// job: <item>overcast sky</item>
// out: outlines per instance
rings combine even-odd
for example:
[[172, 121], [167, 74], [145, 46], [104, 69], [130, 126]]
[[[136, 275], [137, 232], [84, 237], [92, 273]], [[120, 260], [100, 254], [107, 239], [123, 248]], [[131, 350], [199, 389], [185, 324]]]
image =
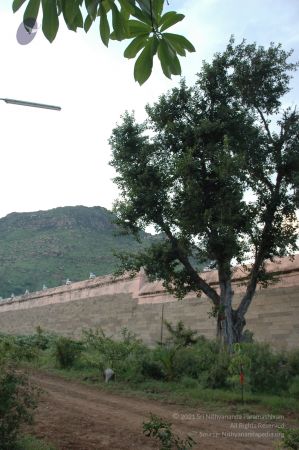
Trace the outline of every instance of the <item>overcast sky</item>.
[[[133, 79], [133, 62], [122, 58], [123, 44], [112, 43], [107, 50], [101, 43], [96, 26], [87, 34], [67, 31], [61, 22], [58, 38], [50, 45], [39, 30], [31, 44], [23, 46], [17, 42], [16, 33], [22, 19], [22, 12], [13, 14], [11, 8], [12, 0], [6, 0], [6, 6], [0, 5], [0, 34], [2, 55], [0, 97], [6, 97], [60, 105], [63, 111], [59, 112], [8, 105], [0, 101], [1, 134], [0, 218], [11, 212], [35, 211], [70, 205], [101, 206], [111, 209], [113, 201], [117, 198], [117, 191], [112, 181], [114, 173], [108, 163], [111, 157], [110, 149], [107, 141], [113, 128], [125, 110], [135, 110], [137, 118], [143, 120], [145, 103], [156, 101], [161, 93], [177, 85], [179, 80], [176, 76], [171, 81], [164, 77], [158, 64], [148, 82], [141, 87]], [[202, 0], [170, 1], [170, 8], [184, 13], [187, 17], [173, 28], [173, 32], [184, 34], [195, 45], [197, 52], [181, 59], [183, 74], [191, 85], [195, 79], [195, 73], [200, 70], [202, 59], [210, 60], [215, 52], [224, 50], [231, 34], [235, 35], [237, 43], [244, 37], [249, 41], [268, 46], [271, 41], [282, 43], [285, 49], [294, 49], [293, 60], [299, 60], [299, 0]], [[286, 103], [299, 104], [299, 75], [292, 82], [294, 89], [286, 98]]]

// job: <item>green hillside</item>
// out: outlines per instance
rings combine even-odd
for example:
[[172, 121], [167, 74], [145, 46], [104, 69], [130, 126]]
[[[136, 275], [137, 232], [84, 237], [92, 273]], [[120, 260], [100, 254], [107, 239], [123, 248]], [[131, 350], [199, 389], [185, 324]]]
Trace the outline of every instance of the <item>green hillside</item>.
[[[16, 295], [24, 293], [27, 288], [30, 292], [42, 289], [43, 283], [48, 287], [63, 285], [68, 277], [72, 281], [88, 279], [90, 272], [100, 275], [112, 273], [116, 266], [116, 261], [112, 250], [133, 250], [139, 246], [130, 236], [117, 235], [117, 228], [112, 222], [114, 214], [102, 207], [92, 207], [76, 206], [29, 213], [12, 213], [0, 219], [0, 294], [3, 298], [8, 297], [13, 293]], [[151, 235], [144, 234], [143, 245], [151, 239]]]

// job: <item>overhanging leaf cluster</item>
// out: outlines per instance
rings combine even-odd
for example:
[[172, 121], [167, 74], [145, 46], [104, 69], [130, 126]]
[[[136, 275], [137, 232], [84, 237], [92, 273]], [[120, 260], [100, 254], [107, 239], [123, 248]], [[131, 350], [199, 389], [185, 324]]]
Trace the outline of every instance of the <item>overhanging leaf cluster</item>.
[[[51, 42], [55, 39], [59, 28], [59, 16], [62, 15], [67, 27], [74, 32], [79, 28], [83, 28], [87, 33], [92, 25], [99, 17], [99, 32], [102, 41], [107, 48], [110, 39], [121, 41], [128, 39], [132, 40], [124, 52], [126, 58], [136, 58], [134, 73], [135, 80], [142, 84], [148, 79], [152, 71], [154, 57], [157, 53], [164, 74], [168, 77], [181, 74], [181, 68], [178, 56], [186, 56], [186, 52], [194, 52], [195, 48], [184, 36], [166, 32], [169, 28], [182, 20], [185, 16], [174, 11], [169, 11], [163, 14], [164, 0], [14, 0], [12, 6], [15, 13], [22, 5], [26, 4], [23, 18], [24, 22], [36, 21], [41, 6], [42, 9], [42, 30], [47, 39]], [[87, 11], [84, 19], [83, 14], [83, 10]]]

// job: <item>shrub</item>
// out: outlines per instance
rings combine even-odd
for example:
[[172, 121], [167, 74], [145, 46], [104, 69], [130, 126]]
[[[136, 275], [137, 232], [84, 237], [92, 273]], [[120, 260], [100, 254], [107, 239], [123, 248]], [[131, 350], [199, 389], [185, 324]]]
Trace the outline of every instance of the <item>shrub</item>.
[[178, 348], [174, 346], [170, 346], [168, 347], [164, 346], [162, 347], [158, 347], [154, 350], [153, 355], [154, 361], [159, 364], [162, 370], [164, 377], [167, 381], [172, 381], [179, 378], [179, 374], [177, 368], [177, 362], [176, 357], [178, 350]]
[[249, 373], [249, 381], [252, 392], [266, 392], [277, 393], [287, 391], [290, 378], [290, 369], [288, 361], [288, 355], [285, 353], [274, 353], [268, 344], [260, 343], [255, 343], [251, 344], [243, 344], [242, 347], [244, 353], [251, 361]]
[[278, 430], [283, 434], [283, 438], [281, 444], [279, 448], [293, 450], [299, 450], [299, 429], [292, 429], [284, 427], [280, 427]]
[[17, 444], [15, 450], [58, 450], [54, 446], [48, 443], [43, 440], [37, 439], [36, 437], [27, 435], [26, 436], [22, 436], [18, 439]]
[[165, 378], [165, 374], [163, 370], [162, 366], [159, 362], [152, 359], [152, 358], [150, 359], [144, 359], [142, 362], [142, 374], [143, 374], [145, 378], [151, 378], [157, 380], [164, 380]]
[[295, 350], [290, 350], [292, 351], [288, 352], [287, 357], [289, 368], [290, 375], [291, 377], [295, 376], [299, 374], [299, 350], [297, 349]]
[[4, 336], [2, 335], [0, 339], [0, 352], [1, 358], [6, 360], [18, 362], [19, 361], [26, 360], [30, 361], [34, 360], [37, 356], [37, 350], [28, 342], [23, 342], [16, 337], [12, 336]]
[[291, 383], [289, 389], [289, 391], [291, 395], [299, 400], [299, 375], [295, 377], [294, 378]]
[[18, 372], [12, 367], [4, 367], [2, 364], [0, 378], [0, 434], [1, 450], [16, 450], [17, 446], [16, 442], [18, 437], [19, 430], [22, 423], [31, 423], [32, 419], [32, 412], [37, 403], [37, 392], [29, 383], [24, 374]]
[[151, 413], [149, 422], [143, 422], [143, 432], [147, 437], [151, 437], [159, 441], [159, 450], [183, 450], [192, 449], [195, 442], [189, 435], [185, 440], [183, 440], [173, 433], [171, 423], [162, 418]]
[[198, 381], [193, 378], [187, 376], [183, 376], [181, 380], [181, 384], [184, 388], [189, 389], [193, 389], [198, 387]]
[[179, 347], [187, 347], [196, 343], [199, 338], [200, 337], [196, 336], [198, 332], [189, 328], [184, 325], [183, 321], [180, 321], [174, 326], [169, 322], [165, 320], [164, 323], [170, 335], [165, 342], [168, 344], [172, 344]]
[[241, 342], [244, 343], [253, 343], [254, 341], [254, 333], [247, 329], [246, 329], [241, 337]]
[[134, 382], [142, 381], [144, 379], [143, 362], [148, 357], [150, 350], [144, 346], [141, 340], [137, 339], [136, 335], [128, 331], [126, 327], [121, 330], [122, 339], [118, 341], [106, 336], [102, 329], [90, 330], [84, 331], [85, 352], [83, 356], [84, 360], [92, 359], [94, 366], [102, 370], [109, 367], [115, 371], [118, 379]]
[[73, 366], [75, 362], [78, 358], [82, 350], [82, 344], [71, 339], [66, 337], [60, 337], [55, 341], [54, 353], [56, 360], [58, 364], [61, 368], [69, 368]]
[[229, 354], [225, 351], [218, 354], [213, 364], [208, 371], [206, 371], [200, 379], [201, 383], [204, 387], [213, 388], [222, 388], [228, 386], [228, 371], [230, 359]]

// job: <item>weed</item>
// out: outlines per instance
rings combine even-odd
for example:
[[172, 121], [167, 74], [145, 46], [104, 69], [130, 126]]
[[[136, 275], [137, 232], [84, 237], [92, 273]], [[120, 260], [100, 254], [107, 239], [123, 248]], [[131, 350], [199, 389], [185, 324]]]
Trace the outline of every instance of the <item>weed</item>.
[[171, 423], [162, 418], [151, 413], [149, 422], [143, 422], [143, 432], [145, 436], [150, 437], [156, 439], [159, 443], [159, 450], [183, 450], [192, 449], [195, 442], [189, 435], [185, 440], [183, 440], [173, 433]]

